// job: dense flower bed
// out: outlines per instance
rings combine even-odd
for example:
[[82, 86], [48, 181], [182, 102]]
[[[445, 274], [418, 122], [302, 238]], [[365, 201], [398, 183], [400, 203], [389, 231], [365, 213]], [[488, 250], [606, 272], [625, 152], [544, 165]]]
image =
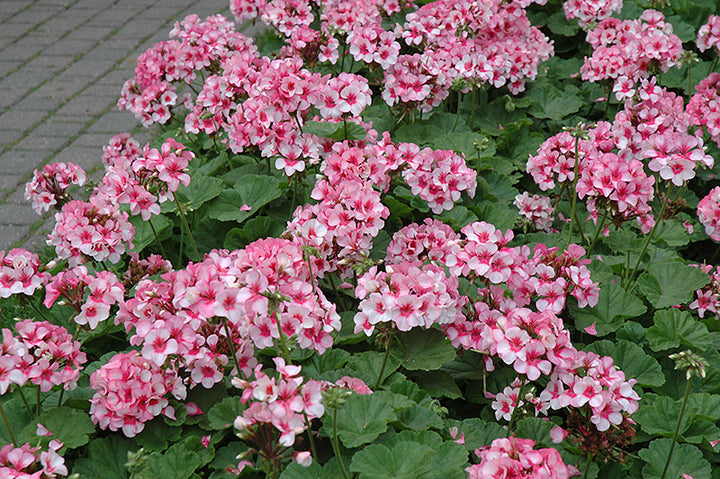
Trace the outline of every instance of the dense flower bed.
[[[710, 0], [673, 4], [588, 0], [546, 1], [230, 0], [233, 18], [189, 16], [174, 26], [169, 37], [142, 54], [117, 103], [146, 126], [159, 125], [162, 134], [144, 146], [126, 132], [112, 137], [101, 154], [105, 173], [96, 182], [72, 162], [46, 165], [27, 183], [26, 198], [40, 216], [55, 210], [48, 252], [0, 251], [0, 299], [24, 318], [4, 321], [0, 348], [1, 476], [43, 479], [61, 476], [139, 478], [516, 478], [621, 477], [710, 479], [720, 464], [720, 353], [718, 344], [720, 197], [715, 160], [720, 153], [719, 19]], [[255, 25], [255, 39], [243, 34], [239, 25]]]

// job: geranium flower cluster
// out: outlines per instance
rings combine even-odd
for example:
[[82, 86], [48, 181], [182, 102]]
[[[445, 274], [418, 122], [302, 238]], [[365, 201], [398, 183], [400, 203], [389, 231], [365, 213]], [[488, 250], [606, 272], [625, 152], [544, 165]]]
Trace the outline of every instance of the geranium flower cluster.
[[388, 170], [391, 166], [380, 155], [377, 146], [353, 147], [347, 142], [333, 144], [333, 151], [322, 163], [323, 176], [316, 183], [310, 196], [319, 202], [298, 207], [287, 227], [287, 233], [300, 243], [316, 250], [312, 258], [313, 270], [320, 278], [327, 272], [340, 270], [343, 274], [349, 274], [349, 263], [360, 260], [370, 252], [373, 239], [385, 225], [384, 221], [389, 215], [389, 209], [382, 204], [380, 192], [373, 188], [374, 184], [383, 187], [389, 184]]
[[698, 202], [697, 211], [698, 219], [705, 228], [706, 233], [715, 241], [720, 241], [720, 187], [715, 187], [704, 197]]
[[242, 337], [250, 338], [258, 348], [272, 347], [275, 341], [281, 341], [280, 334], [295, 341], [299, 347], [316, 350], [321, 354], [334, 343], [330, 332], [340, 330], [341, 324], [335, 305], [329, 302], [315, 283], [306, 255], [300, 245], [289, 240], [269, 238], [255, 241], [242, 250], [232, 253], [232, 281], [228, 282], [229, 286], [218, 297], [215, 309], [217, 315], [225, 317], [238, 328]]
[[389, 264], [394, 264], [400, 262], [409, 262], [418, 260], [423, 262], [432, 261], [442, 264], [446, 264], [448, 260], [448, 255], [459, 250], [461, 237], [448, 225], [438, 220], [427, 217], [422, 225], [410, 224], [396, 232], [388, 246], [385, 262]]
[[109, 141], [107, 145], [103, 146], [102, 164], [107, 168], [116, 165], [125, 165], [130, 164], [141, 155], [142, 151], [140, 143], [132, 137], [132, 134], [127, 132], [114, 135]]
[[48, 237], [48, 244], [54, 246], [59, 258], [67, 258], [71, 266], [79, 265], [90, 259], [100, 262], [107, 260], [113, 263], [119, 262], [123, 254], [129, 249], [133, 247], [134, 228], [128, 220], [128, 214], [120, 211], [117, 204], [105, 198], [93, 195], [88, 202], [73, 200], [67, 203], [55, 216], [56, 223], [53, 230]]
[[48, 211], [51, 207], [55, 207], [58, 211], [71, 199], [67, 191], [72, 184], [80, 186], [84, 185], [87, 178], [84, 170], [76, 164], [59, 162], [44, 166], [40, 172], [35, 168], [32, 179], [26, 183], [24, 200], [31, 201], [33, 210], [40, 215]]
[[543, 401], [549, 402], [550, 408], [556, 410], [568, 406], [579, 408], [587, 406], [590, 411], [590, 420], [601, 432], [609, 429], [611, 425], [618, 425], [622, 423], [626, 414], [632, 414], [638, 410], [640, 397], [632, 388], [638, 380], [632, 379], [626, 380], [625, 374], [614, 366], [613, 359], [608, 356], [601, 357], [593, 353], [580, 351], [576, 351], [562, 366], [553, 370], [549, 383], [539, 397]]
[[0, 253], [0, 298], [7, 298], [12, 295], [21, 293], [26, 295], [31, 296], [47, 282], [51, 276], [48, 272], [44, 271], [45, 265], [41, 266], [39, 256], [24, 249], [16, 248], [7, 252], [3, 250]]
[[161, 42], [152, 47], [138, 57], [135, 76], [124, 84], [118, 106], [122, 110], [130, 110], [143, 125], [149, 126], [155, 123], [165, 124], [172, 116], [171, 109], [178, 103], [178, 91], [173, 82], [181, 81], [189, 85], [196, 77], [198, 71], [215, 67], [229, 51], [256, 49], [250, 38], [235, 31], [233, 24], [220, 15], [212, 16], [201, 22], [197, 15], [189, 15], [171, 31], [171, 36], [179, 39]]
[[695, 87], [697, 91], [691, 98], [687, 106], [687, 112], [693, 124], [705, 129], [705, 131], [718, 146], [720, 146], [720, 73], [712, 72]]
[[0, 448], [0, 476], [9, 479], [48, 479], [68, 475], [68, 469], [64, 462], [64, 458], [58, 453], [64, 444], [57, 440], [51, 440], [47, 451], [43, 451], [38, 447], [32, 447], [28, 442], [19, 447], [9, 444]]
[[695, 264], [696, 267], [710, 276], [710, 282], [702, 288], [695, 291], [695, 300], [689, 304], [689, 308], [697, 311], [699, 317], [703, 319], [706, 312], [712, 313], [716, 318], [720, 312], [720, 266], [713, 269], [713, 265], [703, 264], [701, 265]]
[[375, 266], [358, 279], [355, 294], [361, 301], [359, 307], [360, 311], [355, 316], [355, 333], [362, 331], [369, 337], [378, 323], [392, 323], [399, 331], [407, 331], [414, 327], [430, 328], [434, 324], [447, 324], [456, 322], [463, 317], [462, 309], [467, 299], [458, 293], [458, 279], [454, 276], [448, 277], [442, 267], [434, 264], [423, 264], [419, 261], [388, 264], [383, 273]]
[[[431, 65], [430, 76], [422, 75], [412, 81], [404, 81], [403, 77], [408, 73], [403, 69], [397, 69], [392, 73], [388, 70], [385, 78], [386, 84], [391, 80], [395, 83], [407, 83], [409, 91], [417, 91], [421, 87], [427, 88], [426, 80], [435, 77], [444, 89], [441, 100], [454, 83], [460, 82], [465, 90], [470, 85], [489, 83], [497, 88], [506, 85], [513, 94], [524, 91], [526, 79], [533, 80], [536, 76], [539, 63], [548, 60], [553, 53], [552, 43], [535, 27], [531, 26], [524, 8], [533, 1], [487, 2], [436, 0], [407, 15], [405, 23], [395, 30], [408, 46], [417, 46], [422, 49], [419, 61], [420, 65]], [[437, 101], [431, 96], [425, 110]], [[397, 64], [402, 64], [406, 55], [399, 55]]]
[[232, 353], [230, 340], [235, 350], [235, 357], [242, 373], [249, 374], [256, 363], [252, 343], [239, 335], [236, 327], [232, 323], [228, 327], [230, 339], [221, 321], [215, 319], [215, 301], [226, 285], [224, 280], [230, 259], [211, 253], [203, 263], [190, 263], [185, 270], [164, 273], [161, 281], [146, 279], [139, 282], [133, 297], [122, 303], [115, 320], [116, 324], [123, 324], [128, 333], [135, 332], [130, 338], [131, 345], [141, 346], [142, 357], [156, 366], [174, 370], [191, 388], [199, 384], [208, 389], [221, 380]]
[[623, 0], [566, 0], [563, 5], [565, 16], [568, 20], [578, 18], [578, 24], [583, 28], [591, 27], [596, 23], [611, 16], [613, 12], [621, 12], [623, 5]]
[[159, 255], [149, 255], [146, 259], [141, 259], [138, 253], [129, 253], [128, 268], [121, 278], [121, 281], [126, 291], [130, 290], [142, 280], [151, 276], [160, 275], [172, 271], [173, 267], [169, 261], [164, 259]]
[[72, 318], [78, 325], [85, 325], [92, 330], [96, 328], [100, 322], [108, 319], [111, 307], [123, 301], [125, 290], [124, 285], [119, 281], [114, 273], [107, 271], [99, 271], [91, 275], [83, 264], [72, 268], [61, 271], [53, 277], [46, 287], [46, 298], [43, 304], [49, 309], [61, 297], [64, 302], [74, 308], [77, 314]]
[[[545, 414], [549, 408], [549, 404], [543, 402], [531, 392], [527, 390], [523, 391], [523, 397], [519, 399], [522, 383], [520, 379], [516, 378], [510, 386], [506, 386], [502, 392], [496, 394], [493, 399], [491, 406], [495, 411], [495, 416], [498, 421], [502, 418], [507, 421], [511, 421], [513, 413], [516, 408], [531, 408], [536, 417], [541, 413]], [[486, 393], [486, 397], [492, 397], [491, 393]]]
[[[133, 145], [127, 141], [128, 147], [117, 150], [111, 149], [106, 151], [107, 161], [111, 164], [107, 168], [101, 184], [94, 194], [103, 197], [110, 201], [122, 204], [129, 204], [131, 215], [140, 215], [147, 222], [152, 215], [160, 214], [160, 203], [175, 199], [173, 194], [181, 185], [188, 186], [191, 177], [187, 174], [189, 163], [195, 155], [183, 145], [172, 138], [168, 138], [161, 146], [160, 150], [151, 147], [147, 144], [139, 156], [130, 155]], [[110, 143], [118, 142], [115, 137]], [[115, 156], [108, 155], [111, 151]]]
[[511, 436], [507, 438], [494, 439], [490, 446], [476, 449], [475, 453], [480, 459], [480, 463], [466, 468], [468, 479], [519, 479], [523, 478], [544, 479], [568, 479], [572, 476], [570, 469], [563, 461], [558, 451], [553, 448], [546, 448], [534, 449], [536, 443], [531, 439], [524, 439]]
[[520, 194], [516, 195], [513, 203], [519, 210], [520, 215], [523, 217], [539, 231], [552, 232], [553, 215], [554, 209], [551, 203], [551, 198], [535, 194], [531, 196], [527, 191]]
[[270, 424], [281, 433], [278, 442], [287, 448], [294, 444], [296, 435], [302, 433], [309, 425], [309, 421], [322, 416], [325, 410], [322, 401], [323, 381], [305, 380], [300, 374], [301, 366], [287, 365], [282, 358], [273, 358], [279, 377], [270, 377], [263, 372], [260, 364], [255, 368], [253, 381], [247, 381], [237, 378], [233, 378], [233, 385], [243, 390], [242, 403], [250, 403], [249, 407], [243, 411], [242, 415], [237, 417], [234, 423], [240, 437], [252, 437], [257, 424]]
[[0, 394], [5, 394], [10, 384], [16, 384], [21, 386], [27, 382], [38, 385], [42, 392], [50, 391], [54, 385], [62, 385], [65, 390], [75, 390], [82, 366], [86, 361], [86, 354], [80, 350], [80, 342], [75, 340], [64, 327], [54, 325], [46, 321], [35, 321], [28, 319], [15, 323], [17, 333], [15, 337], [9, 329], [2, 329], [3, 341], [0, 345]]
[[144, 358], [136, 351], [125, 353], [119, 353], [112, 357], [109, 362], [93, 373], [90, 378], [90, 387], [96, 392], [90, 401], [90, 414], [93, 421], [102, 429], [121, 430], [126, 437], [133, 437], [144, 429], [144, 423], [161, 414], [174, 418], [174, 409], [170, 406], [167, 395], [171, 395], [177, 399], [184, 399], [186, 395], [186, 388], [173, 369], [163, 369]]
[[421, 149], [413, 144], [399, 144], [400, 149], [404, 146], [403, 159], [407, 167], [402, 171], [403, 178], [410, 187], [412, 193], [427, 201], [430, 208], [435, 214], [439, 214], [444, 210], [450, 210], [460, 198], [462, 191], [466, 191], [472, 199], [477, 185], [476, 180], [477, 172], [466, 165], [464, 155], [459, 155], [451, 150], [434, 150], [430, 148]]
[[710, 48], [714, 47], [718, 50], [717, 53], [720, 54], [720, 16], [716, 15], [710, 15], [706, 24], [702, 25], [698, 31], [696, 43], [699, 50], [703, 52]]
[[665, 21], [663, 14], [655, 10], [645, 10], [639, 19], [623, 21], [615, 18], [607, 18], [601, 21], [596, 28], [588, 32], [586, 39], [593, 49], [591, 58], [586, 58], [581, 70], [582, 79], [594, 82], [609, 79], [615, 80], [614, 90], [619, 101], [632, 96], [632, 88], [639, 80], [660, 72], [667, 72], [671, 67], [676, 66], [683, 52], [682, 43], [678, 36], [672, 33], [673, 29], [672, 25]]

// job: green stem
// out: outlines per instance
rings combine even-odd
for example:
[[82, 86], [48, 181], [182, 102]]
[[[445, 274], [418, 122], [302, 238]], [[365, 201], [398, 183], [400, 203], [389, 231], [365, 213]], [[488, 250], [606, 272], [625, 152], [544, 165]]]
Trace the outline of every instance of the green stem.
[[36, 416], [37, 418], [40, 414], [40, 387], [39, 384], [36, 390]]
[[180, 241], [178, 253], [178, 258], [177, 262], [178, 268], [182, 267], [183, 252], [184, 242], [184, 228], [181, 228], [180, 235]]
[[338, 462], [342, 474], [345, 479], [350, 479], [344, 465], [340, 452], [337, 434], [337, 407], [333, 411], [333, 433], [332, 444], [333, 450]]
[[461, 106], [462, 94], [461, 92], [457, 92], [457, 104], [456, 115], [454, 123], [451, 132], [455, 132], [456, 129], [459, 121], [460, 115]]
[[590, 453], [588, 453], [586, 457], [587, 460], [582, 479], [587, 479], [589, 474], [590, 466], [592, 462], [592, 458]]
[[587, 253], [589, 256], [598, 238], [600, 233], [602, 230], [606, 219], [608, 214], [608, 209], [606, 208], [600, 221], [598, 224], [597, 229], [587, 249]]
[[510, 437], [514, 428], [515, 424], [517, 421], [519, 413], [519, 404], [522, 399], [522, 395], [524, 391], [525, 383], [525, 378], [523, 377], [521, 381], [520, 387], [518, 391], [518, 395], [508, 427], [507, 436], [505, 437]]
[[276, 324], [278, 329], [280, 342], [280, 346], [281, 352], [285, 361], [287, 365], [291, 364], [291, 360], [289, 350], [285, 339], [285, 335], [281, 327], [279, 318], [279, 314], [276, 306], [274, 313], [273, 313]]
[[39, 308], [32, 299], [30, 299], [27, 301], [30, 305], [38, 314], [42, 319], [48, 322], [52, 323], [49, 319]]
[[237, 357], [234, 344], [229, 327], [227, 322], [227, 318], [221, 317], [225, 332], [228, 340], [232, 358], [235, 365], [236, 370], [236, 374], [240, 375], [241, 369]]
[[386, 346], [386, 350], [378, 377], [373, 389], [376, 390], [380, 387], [389, 356], [391, 347], [391, 342], [389, 339]]
[[474, 85], [471, 91], [471, 101], [472, 105], [471, 109], [470, 126], [471, 131], [475, 130], [474, 129], [474, 126], [475, 112], [477, 100], [476, 88]]
[[313, 458], [316, 463], [318, 462], [318, 456], [316, 447], [314, 439], [312, 436], [311, 427], [311, 423], [305, 411], [303, 411], [303, 415], [307, 426], [307, 433], [310, 445]]
[[9, 433], [13, 444], [17, 446], [17, 440], [13, 430], [11, 426], [7, 416], [2, 405], [2, 403], [0, 400], [0, 414]]
[[713, 72], [718, 62], [719, 56], [716, 56], [712, 61], [709, 68], [708, 75]]
[[22, 386], [21, 388], [19, 385], [17, 389], [24, 404], [29, 415], [32, 416], [32, 411], [28, 402], [22, 390]]
[[161, 253], [163, 257], [167, 259], [167, 255], [161, 242], [154, 226], [151, 219], [150, 220], [149, 218], [148, 223], [153, 233]]
[[685, 392], [681, 409], [675, 429], [671, 446], [661, 477], [661, 479], [665, 479], [673, 454], [679, 433], [679, 431], [686, 407], [689, 396], [692, 376], [688, 380], [686, 386]]
[[569, 246], [572, 240], [573, 221], [576, 216], [576, 210], [577, 196], [576, 187], [579, 177], [578, 173], [580, 160], [579, 157], [579, 137], [576, 136], [575, 141], [575, 158], [574, 173], [573, 184], [571, 192], [572, 196], [570, 224], [568, 238], [565, 250]]
[[193, 247], [193, 251], [196, 256], [197, 260], [201, 262], [202, 258], [200, 255], [193, 236], [188, 223], [183, 206], [180, 203], [176, 196], [175, 198], [175, 203], [179, 212], [182, 222], [185, 228], [192, 247]]
[[[670, 183], [659, 214], [654, 225], [648, 235], [635, 265], [632, 271], [628, 276], [627, 281], [631, 281], [638, 268], [647, 249], [656, 231], [658, 225], [662, 220], [664, 213], [669, 202], [670, 194], [673, 187], [673, 183]], [[631, 295], [637, 284], [637, 279], [627, 291]]]

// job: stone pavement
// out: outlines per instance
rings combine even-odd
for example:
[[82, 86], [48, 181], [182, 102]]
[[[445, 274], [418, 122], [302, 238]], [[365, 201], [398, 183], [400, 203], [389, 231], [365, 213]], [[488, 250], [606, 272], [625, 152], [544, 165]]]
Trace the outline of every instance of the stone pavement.
[[[40, 218], [24, 199], [24, 185], [35, 169], [49, 163], [62, 161], [80, 164], [89, 174], [101, 168], [102, 147], [114, 134], [141, 129], [131, 112], [118, 111], [116, 104], [123, 83], [132, 76], [138, 55], [158, 41], [166, 40], [174, 23], [190, 14], [205, 16], [221, 13], [229, 17], [228, 0], [0, 0], [0, 251], [21, 245], [38, 253], [55, 221], [50, 217]], [[146, 132], [134, 135], [142, 142]]]

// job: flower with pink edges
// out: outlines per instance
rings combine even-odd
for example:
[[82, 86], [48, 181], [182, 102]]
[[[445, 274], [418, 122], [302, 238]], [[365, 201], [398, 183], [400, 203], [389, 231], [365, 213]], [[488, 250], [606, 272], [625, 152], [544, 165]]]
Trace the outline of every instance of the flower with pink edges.
[[39, 256], [24, 249], [16, 248], [9, 251], [0, 251], [0, 298], [6, 298], [12, 295], [21, 293], [30, 296], [37, 290], [44, 286], [48, 281], [51, 276], [49, 272], [43, 271], [46, 267], [41, 267]]
[[474, 452], [480, 459], [480, 463], [466, 468], [468, 479], [517, 479], [530, 477], [540, 479], [568, 479], [571, 475], [570, 470], [563, 461], [558, 451], [552, 448], [545, 448], [535, 449], [535, 442], [531, 439], [523, 439], [511, 436], [507, 438], [494, 439], [490, 446], [478, 449]]
[[33, 178], [26, 184], [25, 193], [25, 199], [32, 202], [32, 208], [36, 213], [41, 215], [46, 212], [52, 207], [59, 211], [71, 198], [67, 190], [72, 185], [83, 186], [87, 178], [84, 170], [76, 164], [63, 162], [45, 165], [40, 172], [36, 169], [33, 174]]
[[698, 31], [696, 43], [699, 51], [703, 52], [710, 48], [714, 47], [718, 50], [717, 53], [720, 54], [720, 16], [716, 15], [710, 15], [706, 24], [702, 25]]
[[143, 430], [146, 422], [161, 414], [173, 418], [174, 412], [168, 401], [168, 396], [171, 395], [177, 399], [185, 399], [186, 389], [181, 380], [173, 370], [169, 368], [164, 370], [142, 357], [137, 351], [127, 353], [119, 353], [112, 357], [109, 362], [93, 373], [90, 378], [90, 387], [96, 392], [90, 401], [90, 414], [93, 421], [102, 429], [121, 430], [126, 437], [133, 437]]

